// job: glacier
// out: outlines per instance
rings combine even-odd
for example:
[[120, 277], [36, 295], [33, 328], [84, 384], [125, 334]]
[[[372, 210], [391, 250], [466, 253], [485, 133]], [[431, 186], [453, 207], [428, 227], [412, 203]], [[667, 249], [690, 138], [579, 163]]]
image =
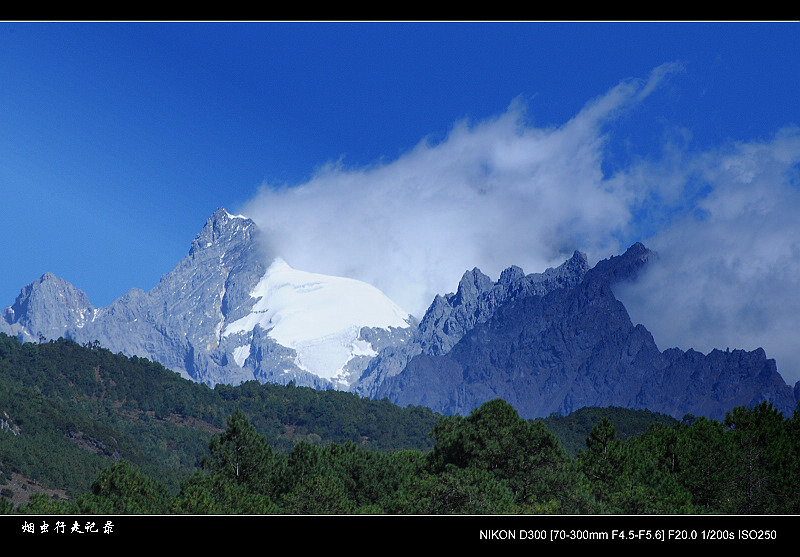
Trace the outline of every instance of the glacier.
[[0, 331], [27, 342], [62, 337], [132, 356], [149, 358], [187, 378], [211, 386], [255, 381], [345, 391], [402, 405], [423, 405], [445, 414], [466, 412], [497, 396], [516, 406], [522, 416], [531, 418], [593, 405], [615, 405], [669, 413], [718, 416], [734, 406], [768, 400], [783, 412], [792, 412], [800, 398], [800, 382], [789, 388], [763, 350], [700, 353], [669, 348], [662, 353], [642, 324], [633, 325], [622, 303], [614, 297], [612, 286], [634, 278], [655, 256], [638, 242], [622, 254], [589, 266], [586, 255], [577, 251], [559, 267], [531, 274], [511, 265], [494, 281], [476, 268], [464, 273], [455, 292], [436, 296], [419, 322], [372, 285], [357, 280], [296, 269], [274, 252], [266, 253], [260, 230], [251, 219], [219, 209], [208, 220], [192, 243], [188, 254], [149, 291], [134, 288], [104, 308], [94, 308], [85, 293], [49, 272], [25, 287], [0, 320]]
[[[295, 363], [299, 368], [339, 384], [347, 384], [344, 367], [356, 356], [373, 356], [377, 354], [368, 342], [360, 338], [362, 327], [375, 327], [384, 329], [409, 327], [410, 315], [373, 286], [358, 280], [315, 273], [293, 269], [282, 257], [277, 257], [250, 294], [256, 301], [249, 314], [228, 324], [222, 332], [223, 339], [233, 334], [250, 333], [258, 326], [269, 332], [268, 336], [281, 345], [296, 351]], [[249, 353], [243, 345], [235, 349], [234, 357], [241, 366]]]
[[188, 379], [213, 386], [218, 383], [235, 384], [250, 380], [346, 390], [358, 379], [367, 363], [385, 346], [408, 339], [417, 321], [372, 285], [350, 278], [325, 275], [292, 268], [283, 258], [264, 253], [261, 232], [252, 220], [221, 208], [214, 212], [191, 244], [189, 253], [148, 292], [135, 288], [104, 308], [93, 308], [84, 292], [49, 272], [26, 287], [0, 320], [0, 331], [27, 341], [63, 337], [90, 344], [96, 342], [112, 351], [157, 361]]

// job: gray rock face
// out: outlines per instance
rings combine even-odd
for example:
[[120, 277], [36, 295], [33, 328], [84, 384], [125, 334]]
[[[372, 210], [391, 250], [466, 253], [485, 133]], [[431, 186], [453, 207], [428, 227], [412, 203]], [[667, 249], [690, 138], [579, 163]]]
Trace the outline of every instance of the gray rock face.
[[133, 289], [107, 307], [99, 309], [92, 323], [81, 329], [70, 331], [70, 336], [80, 343], [97, 340], [111, 351], [153, 359], [189, 378], [212, 385], [219, 382], [238, 383], [253, 375], [228, 362], [228, 347], [222, 338], [221, 331], [225, 323], [246, 313], [255, 301], [248, 295], [265, 270], [265, 264], [256, 239], [258, 230], [253, 222], [242, 217], [234, 217], [221, 208], [210, 216], [202, 230], [193, 241], [188, 255], [149, 292]]
[[763, 350], [726, 352], [714, 351], [708, 355], [675, 349], [659, 352], [650, 333], [641, 325], [633, 325], [622, 303], [615, 298], [610, 287], [614, 282], [632, 279], [652, 255], [642, 244], [635, 244], [624, 254], [599, 263], [576, 284], [553, 289], [545, 293], [516, 296], [498, 305], [487, 320], [475, 323], [446, 354], [421, 351], [411, 357], [400, 372], [386, 373], [374, 390], [373, 397], [387, 397], [398, 405], [424, 405], [444, 414], [467, 413], [484, 402], [500, 397], [512, 404], [525, 418], [543, 417], [555, 412], [565, 414], [585, 406], [619, 406], [663, 412], [679, 418], [688, 413], [720, 419], [735, 406], [751, 406], [766, 399], [789, 416], [797, 404], [796, 389], [789, 388], [777, 372], [775, 361], [767, 358]]
[[[359, 336], [377, 355], [361, 352], [346, 363], [345, 376], [359, 378], [350, 384], [350, 390], [365, 397], [387, 398], [400, 405], [424, 405], [444, 414], [465, 414], [487, 401], [500, 396], [527, 418], [570, 412], [585, 406], [619, 406], [648, 409], [680, 417], [687, 413], [720, 418], [733, 407], [768, 400], [784, 413], [791, 413], [800, 398], [800, 382], [791, 390], [763, 350], [702, 353], [672, 349], [660, 353], [650, 333], [641, 325], [633, 325], [622, 303], [613, 296], [612, 284], [635, 278], [639, 269], [655, 256], [638, 242], [624, 253], [589, 268], [585, 255], [577, 252], [561, 266], [528, 276], [518, 267], [508, 267], [495, 283], [476, 268], [464, 274], [455, 292], [435, 298], [420, 323], [411, 320], [408, 327], [361, 327]], [[250, 328], [226, 327], [258, 314], [254, 292], [267, 271], [267, 258], [260, 251], [257, 226], [247, 218], [232, 216], [222, 208], [214, 213], [191, 244], [188, 255], [149, 292], [133, 289], [107, 307], [94, 309], [83, 292], [49, 273], [24, 288], [0, 320], [0, 331], [27, 341], [65, 337], [85, 344], [97, 341], [112, 351], [152, 359], [192, 380], [212, 386], [220, 382], [235, 385], [247, 380], [306, 386], [323, 389], [344, 387], [298, 366], [296, 350], [278, 343], [260, 323]]]
[[418, 337], [423, 353], [433, 355], [442, 355], [448, 353], [464, 334], [479, 324], [488, 321], [494, 314], [497, 308], [510, 300], [528, 296], [541, 295], [558, 288], [573, 286], [579, 282], [588, 270], [586, 255], [576, 251], [572, 257], [556, 269], [549, 269], [542, 273], [525, 275], [520, 267], [512, 266], [502, 272], [498, 281], [494, 283], [476, 268], [464, 274], [455, 293], [436, 297], [420, 325]]
[[[0, 331], [17, 336], [24, 341], [38, 341], [40, 336], [50, 339], [65, 337], [84, 344], [96, 342], [112, 351], [146, 358], [156, 361], [190, 379], [213, 386], [218, 383], [235, 384], [254, 379], [264, 382], [294, 383], [322, 389], [336, 387], [331, 382], [299, 368], [295, 362], [295, 351], [277, 343], [260, 326], [248, 332], [223, 335], [226, 326], [249, 314], [257, 300], [250, 295], [267, 270], [267, 259], [261, 251], [258, 227], [249, 219], [231, 215], [220, 208], [208, 220], [191, 245], [188, 255], [149, 292], [134, 288], [105, 308], [93, 309], [85, 294], [50, 273], [23, 289], [13, 306], [7, 309], [0, 325]], [[407, 329], [389, 330], [363, 328], [361, 336], [377, 350], [409, 335]], [[358, 358], [348, 364], [357, 378], [366, 364], [366, 358]]]
[[47, 338], [57, 338], [66, 334], [68, 330], [80, 329], [92, 320], [95, 311], [86, 294], [69, 283], [50, 273], [45, 273], [42, 277], [22, 289], [14, 304], [5, 310], [2, 322], [2, 331], [17, 337], [23, 341], [37, 341], [40, 335]]
[[498, 308], [514, 299], [530, 296], [540, 296], [555, 289], [577, 285], [589, 269], [586, 256], [576, 251], [571, 258], [557, 268], [551, 268], [542, 273], [525, 275], [521, 268], [513, 265], [502, 272], [498, 281], [494, 282], [476, 268], [463, 274], [455, 293], [436, 296], [413, 335], [406, 343], [389, 346], [368, 363], [361, 377], [351, 390], [363, 396], [374, 397], [385, 392], [380, 386], [387, 378], [402, 372], [411, 359], [420, 354], [435, 356], [445, 355], [474, 327], [491, 319]]

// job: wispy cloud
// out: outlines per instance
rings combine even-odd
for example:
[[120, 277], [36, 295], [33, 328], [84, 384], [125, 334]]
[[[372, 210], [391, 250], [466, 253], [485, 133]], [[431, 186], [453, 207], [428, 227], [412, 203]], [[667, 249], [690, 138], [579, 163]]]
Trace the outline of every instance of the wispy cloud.
[[587, 104], [579, 114], [560, 127], [537, 128], [527, 123], [526, 105], [516, 99], [506, 112], [493, 119], [475, 123], [457, 122], [444, 140], [436, 143], [425, 140], [396, 160], [364, 168], [348, 168], [339, 162], [326, 165], [307, 183], [288, 188], [276, 188], [267, 183], [244, 211], [259, 223], [274, 250], [296, 268], [362, 279], [375, 285], [410, 312], [420, 317], [436, 294], [452, 291], [463, 272], [476, 266], [492, 277], [514, 263], [533, 273], [560, 263], [576, 249], [606, 256], [620, 248], [613, 233], [629, 225], [633, 192], [619, 190], [616, 183], [604, 179], [601, 167], [604, 145], [603, 124], [616, 112], [644, 98], [673, 66], [659, 67], [648, 80], [629, 80]]
[[397, 159], [353, 169], [338, 161], [321, 168], [309, 182], [285, 188], [266, 183], [243, 211], [257, 221], [270, 245], [270, 251], [298, 269], [361, 279], [378, 287], [405, 309], [420, 318], [436, 294], [454, 291], [463, 272], [476, 266], [493, 278], [512, 263], [534, 273], [559, 264], [576, 249], [586, 252], [591, 262], [618, 253], [634, 240], [642, 240], [661, 254], [660, 263], [635, 287], [618, 290], [633, 318], [651, 330], [660, 348], [676, 346], [707, 351], [715, 347], [765, 348], [788, 381], [800, 379], [800, 351], [793, 332], [800, 330], [800, 243], [798, 175], [800, 132], [788, 127], [769, 140], [744, 142], [701, 153], [693, 152], [680, 133], [661, 143], [658, 157], [634, 161], [606, 176], [603, 169], [608, 145], [608, 123], [646, 100], [681, 65], [667, 64], [655, 69], [646, 79], [627, 80], [587, 103], [577, 115], [560, 126], [540, 128], [530, 124], [525, 103], [515, 99], [504, 114], [481, 122], [458, 121], [441, 142], [425, 140]]
[[673, 346], [706, 352], [714, 348], [764, 348], [769, 356], [776, 359], [781, 373], [789, 382], [800, 380], [800, 230], [800, 128], [788, 127], [767, 140], [736, 143], [711, 152], [697, 154], [672, 173], [685, 177], [687, 167], [692, 169], [692, 179], [707, 185], [707, 194], [648, 240], [648, 245], [659, 252], [659, 260], [635, 285], [616, 289], [634, 321], [642, 323], [650, 330], [661, 350]]

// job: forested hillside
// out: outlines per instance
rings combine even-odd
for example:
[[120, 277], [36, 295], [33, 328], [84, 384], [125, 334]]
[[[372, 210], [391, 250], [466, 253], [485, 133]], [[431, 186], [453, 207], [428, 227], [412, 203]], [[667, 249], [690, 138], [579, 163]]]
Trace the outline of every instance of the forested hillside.
[[187, 380], [149, 360], [115, 354], [98, 346], [82, 346], [70, 340], [25, 344], [0, 333], [0, 469], [7, 480], [14, 471], [46, 488], [61, 488], [71, 494], [88, 489], [97, 475], [113, 461], [123, 458], [175, 491], [183, 478], [195, 472], [212, 436], [225, 430], [227, 417], [240, 408], [275, 450], [286, 453], [300, 441], [318, 444], [355, 442], [358, 446], [380, 451], [398, 449], [428, 450], [433, 444], [429, 434], [439, 417], [426, 408], [400, 408], [385, 401], [372, 401], [344, 392], [249, 382], [236, 387], [220, 385], [213, 389]]
[[[734, 407], [723, 422], [689, 415], [679, 422], [651, 413], [612, 408], [586, 409], [569, 416], [526, 421], [504, 400], [489, 401], [466, 416], [439, 416], [421, 407], [400, 408], [383, 401], [369, 401], [347, 393], [253, 383], [212, 389], [186, 381], [152, 361], [115, 355], [97, 346], [81, 346], [69, 341], [22, 344], [0, 335], [0, 500], [0, 513], [108, 514], [323, 514], [515, 514], [526, 513], [587, 514], [610, 513], [639, 514], [800, 514], [800, 412], [785, 417], [767, 402], [750, 409]], [[39, 486], [67, 489], [59, 498], [38, 491], [23, 504], [14, 505], [4, 484], [14, 472], [37, 482]], [[570, 452], [567, 448], [583, 430], [583, 445]]]
[[[575, 411], [565, 416], [554, 414], [546, 418], [540, 418], [551, 432], [558, 437], [569, 454], [576, 456], [579, 451], [586, 448], [586, 440], [594, 426], [598, 425], [604, 418], [610, 420], [615, 428], [617, 438], [622, 441], [642, 433], [652, 425], [659, 424], [670, 426], [676, 424], [677, 420], [668, 415], [652, 412], [648, 410], [639, 410], [616, 407], [586, 407]], [[688, 415], [685, 419], [692, 419]]]
[[100, 474], [90, 490], [67, 501], [56, 501], [43, 494], [35, 494], [29, 502], [13, 509], [8, 502], [0, 499], [0, 511], [27, 514], [447, 514], [732, 514], [795, 514], [800, 512], [798, 434], [798, 416], [786, 420], [767, 403], [750, 410], [736, 408], [723, 423], [703, 418], [670, 426], [654, 425], [643, 434], [620, 442], [608, 417], [592, 429], [584, 450], [572, 459], [541, 421], [523, 420], [510, 405], [497, 398], [468, 415], [443, 418], [434, 428], [435, 445], [431, 451], [405, 450], [387, 452], [364, 449], [351, 442], [321, 446], [302, 441], [288, 455], [275, 451], [239, 409], [228, 419], [226, 431], [213, 437], [200, 469], [185, 480], [176, 495], [126, 461], [120, 459]]

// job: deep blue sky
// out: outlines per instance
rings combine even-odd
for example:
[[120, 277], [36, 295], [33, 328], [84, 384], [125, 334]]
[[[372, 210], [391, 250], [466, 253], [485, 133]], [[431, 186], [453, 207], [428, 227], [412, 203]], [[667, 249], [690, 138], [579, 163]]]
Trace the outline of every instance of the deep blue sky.
[[[639, 173], [645, 160], [652, 175], [669, 160], [671, 176], [685, 162], [744, 143], [771, 141], [778, 132], [800, 124], [800, 27], [795, 23], [4, 23], [0, 24], [0, 189], [2, 193], [0, 306], [10, 305], [21, 288], [49, 270], [85, 291], [95, 306], [105, 306], [133, 286], [148, 290], [183, 257], [208, 216], [221, 205], [235, 212], [251, 208], [262, 184], [282, 187], [310, 183], [327, 164], [338, 162], [349, 172], [393, 163], [427, 139], [431, 144], [444, 143], [458, 121], [474, 124], [503, 115], [514, 102], [525, 104], [525, 125], [535, 130], [556, 130], [575, 118], [594, 99], [600, 99], [626, 80], [644, 80], [665, 63], [679, 67], [658, 84], [657, 91], [605, 121], [599, 166], [606, 177]], [[676, 210], [639, 202], [631, 211], [640, 218], [613, 233], [622, 244], [657, 232]], [[694, 175], [682, 186], [699, 199], [715, 188]], [[596, 258], [611, 255], [588, 246], [574, 245]], [[565, 250], [578, 240], [571, 236]]]

